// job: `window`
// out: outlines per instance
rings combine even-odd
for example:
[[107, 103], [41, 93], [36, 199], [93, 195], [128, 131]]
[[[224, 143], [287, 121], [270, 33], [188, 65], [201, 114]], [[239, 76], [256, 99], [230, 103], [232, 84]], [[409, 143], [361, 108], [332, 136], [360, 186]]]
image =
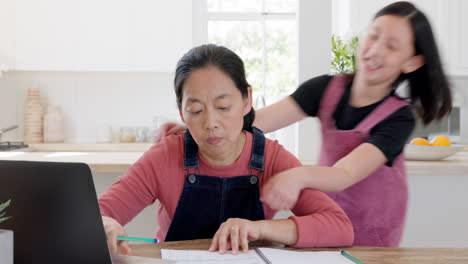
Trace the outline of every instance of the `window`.
[[244, 61], [248, 81], [254, 90], [254, 107], [259, 108], [277, 101], [292, 92], [297, 86], [297, 43], [296, 0], [206, 0], [207, 16], [207, 42], [226, 46], [238, 54]]
[[[329, 72], [330, 64], [331, 1], [291, 0], [193, 0], [193, 45], [199, 45], [209, 42], [227, 46], [241, 56], [246, 66], [247, 77], [254, 90], [254, 105], [256, 109], [275, 102], [293, 92], [299, 83], [307, 80], [312, 77]], [[316, 160], [320, 142], [320, 133], [316, 119], [307, 119], [276, 131], [267, 136], [272, 139], [276, 139], [288, 150], [302, 160], [309, 161]]]

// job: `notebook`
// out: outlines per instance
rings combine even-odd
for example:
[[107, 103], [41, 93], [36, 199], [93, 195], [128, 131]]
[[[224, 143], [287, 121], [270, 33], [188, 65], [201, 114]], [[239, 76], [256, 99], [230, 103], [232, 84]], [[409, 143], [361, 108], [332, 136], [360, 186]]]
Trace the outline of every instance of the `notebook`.
[[149, 258], [116, 256], [112, 260], [107, 246], [107, 242], [90, 169], [86, 164], [19, 161], [0, 161], [0, 202], [11, 199], [11, 205], [7, 208], [5, 216], [11, 216], [12, 218], [0, 224], [0, 229], [14, 230], [14, 264], [33, 263], [64, 264], [85, 263], [89, 264], [132, 263], [167, 263], [167, 261]]
[[237, 264], [273, 264], [280, 263], [309, 264], [313, 263], [328, 264], [354, 264], [356, 263], [342, 255], [339, 251], [320, 251], [316, 252], [294, 251], [281, 249], [263, 248], [257, 248], [246, 253], [240, 253], [236, 255], [232, 255], [230, 251], [224, 254], [221, 254], [217, 252], [212, 252], [196, 250], [172, 250], [162, 249], [161, 254], [163, 259], [176, 261], [174, 262], [178, 264], [199, 264], [203, 263], [218, 264], [224, 263]]

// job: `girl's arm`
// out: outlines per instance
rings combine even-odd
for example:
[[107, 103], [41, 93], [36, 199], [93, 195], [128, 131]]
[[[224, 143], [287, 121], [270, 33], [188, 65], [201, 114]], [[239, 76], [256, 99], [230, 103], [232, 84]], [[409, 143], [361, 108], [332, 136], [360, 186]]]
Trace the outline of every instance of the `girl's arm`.
[[259, 221], [260, 227], [260, 235], [261, 239], [284, 244], [293, 247], [329, 247], [348, 246], [352, 244], [354, 240], [354, 233], [351, 221], [343, 210], [327, 195], [320, 191], [312, 189], [304, 189], [301, 193], [295, 205], [291, 210], [295, 214], [288, 219]]
[[326, 192], [339, 192], [357, 183], [365, 178], [388, 161], [386, 157], [377, 147], [369, 143], [363, 143], [356, 148], [350, 153], [334, 164], [334, 167], [319, 167], [321, 166], [307, 167], [303, 166], [290, 169], [281, 172], [277, 174], [268, 181], [262, 189], [262, 202], [267, 203], [273, 210], [286, 210], [292, 208], [296, 202], [302, 189], [307, 188], [317, 189]]
[[253, 125], [261, 130], [265, 133], [268, 133], [290, 125], [303, 119], [307, 117], [307, 114], [303, 112], [296, 102], [289, 95], [287, 97], [273, 104], [256, 111], [255, 121], [254, 121]]
[[380, 167], [385, 165], [388, 160], [386, 156], [375, 145], [368, 143], [362, 143], [350, 153], [338, 161], [331, 167], [302, 167], [301, 169], [303, 172], [297, 175], [304, 184], [304, 188], [313, 188], [327, 192], [339, 192], [361, 181]]

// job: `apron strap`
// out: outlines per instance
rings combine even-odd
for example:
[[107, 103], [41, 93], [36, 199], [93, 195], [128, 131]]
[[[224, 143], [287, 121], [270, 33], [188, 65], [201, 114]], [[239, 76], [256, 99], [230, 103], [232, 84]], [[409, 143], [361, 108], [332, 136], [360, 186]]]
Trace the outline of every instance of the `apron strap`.
[[390, 96], [375, 109], [363, 120], [357, 125], [355, 129], [367, 135], [373, 127], [382, 121], [401, 108], [405, 106], [409, 105], [409, 103], [393, 95], [394, 96]]
[[253, 140], [252, 153], [251, 158], [249, 163], [249, 167], [257, 170], [262, 171], [264, 170], [264, 163], [265, 141], [265, 137], [262, 131], [256, 127], [252, 126], [253, 136]]
[[348, 78], [344, 75], [338, 75], [333, 77], [329, 82], [325, 91], [320, 101], [319, 110], [316, 116], [323, 120], [333, 120], [333, 115], [340, 100], [345, 90], [346, 83]]

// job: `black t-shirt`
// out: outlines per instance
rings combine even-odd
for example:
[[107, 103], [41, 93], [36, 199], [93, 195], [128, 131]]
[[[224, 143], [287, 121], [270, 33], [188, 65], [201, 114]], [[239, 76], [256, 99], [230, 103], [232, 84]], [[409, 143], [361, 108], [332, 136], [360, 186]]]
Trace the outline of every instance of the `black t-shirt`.
[[[391, 166], [394, 160], [403, 150], [405, 144], [413, 130], [415, 125], [415, 119], [409, 106], [404, 106], [386, 118], [371, 129], [369, 138], [365, 141], [374, 145], [381, 150], [388, 159], [387, 166]], [[295, 92], [291, 96], [305, 113], [310, 116], [317, 116], [323, 95], [330, 81], [333, 76], [327, 75], [323, 75], [311, 79], [301, 84]], [[387, 98], [373, 104], [362, 107], [354, 107], [349, 105], [349, 101], [351, 88], [351, 82], [348, 82], [345, 90], [334, 112], [333, 117], [336, 122], [337, 129], [344, 130], [349, 130], [353, 129], [368, 115]]]

